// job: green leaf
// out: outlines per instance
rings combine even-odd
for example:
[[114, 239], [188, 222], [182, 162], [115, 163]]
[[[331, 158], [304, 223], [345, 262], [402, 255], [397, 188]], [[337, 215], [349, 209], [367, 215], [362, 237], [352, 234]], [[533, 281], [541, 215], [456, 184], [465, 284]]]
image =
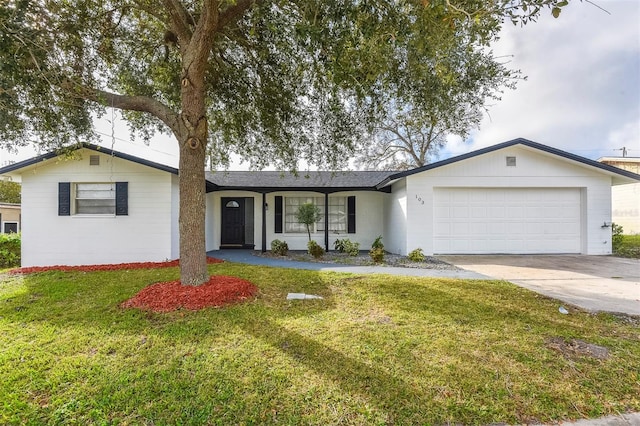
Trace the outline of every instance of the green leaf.
[[558, 7], [554, 7], [552, 10], [552, 14], [554, 18], [558, 18], [561, 12], [561, 9]]

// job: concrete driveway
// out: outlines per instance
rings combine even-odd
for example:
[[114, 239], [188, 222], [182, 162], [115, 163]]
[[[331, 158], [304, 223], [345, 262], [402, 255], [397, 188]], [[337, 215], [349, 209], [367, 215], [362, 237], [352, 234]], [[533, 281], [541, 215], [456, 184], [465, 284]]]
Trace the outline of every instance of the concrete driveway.
[[594, 312], [600, 311], [619, 312], [634, 315], [640, 315], [640, 259], [627, 259], [610, 256], [559, 255], [452, 255], [437, 257], [461, 268], [499, 279], [505, 280], [542, 294]]

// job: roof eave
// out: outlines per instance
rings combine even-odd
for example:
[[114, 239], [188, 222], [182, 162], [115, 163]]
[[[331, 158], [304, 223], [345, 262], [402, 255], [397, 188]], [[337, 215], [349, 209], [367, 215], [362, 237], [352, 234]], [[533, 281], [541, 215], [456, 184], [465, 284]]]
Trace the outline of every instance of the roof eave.
[[555, 155], [556, 156], [582, 165], [586, 165], [604, 171], [613, 176], [614, 180], [620, 177], [624, 178], [615, 181], [619, 183], [611, 182], [615, 185], [624, 184], [620, 182], [631, 183], [635, 181], [640, 181], [640, 175], [612, 166], [592, 160], [564, 151], [522, 138], [518, 138], [509, 141], [487, 147], [451, 158], [410, 170], [389, 176], [386, 181], [395, 180], [418, 173], [433, 169], [492, 152], [513, 146], [520, 145], [540, 151]]
[[[86, 143], [83, 143], [75, 149], [88, 149], [96, 152], [105, 153], [112, 156], [163, 171], [178, 175], [178, 169], [128, 154], [109, 149], [98, 145]], [[57, 151], [53, 151], [0, 168], [0, 175], [4, 174], [15, 173], [22, 169], [45, 162], [61, 155], [60, 149]]]
[[303, 187], [288, 186], [278, 187], [261, 187], [221, 185], [217, 185], [212, 183], [212, 185], [215, 185], [215, 189], [206, 192], [219, 191], [247, 191], [261, 193], [284, 192], [300, 191], [301, 192], [331, 193], [340, 192], [365, 191], [384, 192], [390, 192], [390, 189], [384, 188], [380, 189], [374, 186], [375, 187], [315, 187], [311, 186]]

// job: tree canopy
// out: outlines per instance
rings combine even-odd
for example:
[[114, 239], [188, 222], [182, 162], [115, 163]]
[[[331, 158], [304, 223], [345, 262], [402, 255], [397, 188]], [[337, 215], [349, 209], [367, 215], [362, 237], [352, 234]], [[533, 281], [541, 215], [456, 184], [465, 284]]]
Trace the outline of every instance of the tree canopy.
[[295, 213], [296, 220], [300, 223], [305, 225], [307, 230], [308, 234], [309, 241], [311, 241], [311, 226], [320, 220], [321, 216], [321, 212], [319, 207], [314, 204], [310, 202], [309, 203], [305, 203], [299, 206]]
[[232, 152], [238, 153], [259, 168], [268, 162], [294, 169], [298, 161], [336, 166], [345, 161], [359, 136], [379, 119], [391, 102], [408, 102], [418, 115], [432, 108], [434, 86], [450, 89], [451, 95], [472, 80], [472, 56], [495, 39], [503, 22], [526, 23], [537, 18], [544, 7], [556, 16], [567, 1], [549, 0], [166, 0], [5, 0], [0, 6], [0, 141], [13, 146], [33, 142], [52, 148], [95, 139], [91, 121], [109, 108], [121, 108], [133, 131], [149, 139], [156, 131], [173, 133], [180, 147], [180, 233], [181, 277], [183, 284], [198, 284], [207, 279], [204, 244], [204, 165], [207, 154], [223, 164]]
[[0, 202], [4, 203], [21, 204], [21, 185], [16, 182], [4, 180], [0, 180]]

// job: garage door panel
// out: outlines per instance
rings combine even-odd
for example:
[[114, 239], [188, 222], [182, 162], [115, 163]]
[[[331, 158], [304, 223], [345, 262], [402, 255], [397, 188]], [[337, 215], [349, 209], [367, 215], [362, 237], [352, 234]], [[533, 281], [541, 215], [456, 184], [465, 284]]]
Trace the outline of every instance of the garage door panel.
[[472, 218], [476, 219], [481, 218], [483, 219], [487, 217], [487, 207], [485, 206], [472, 206], [471, 209], [469, 217]]
[[575, 188], [435, 188], [434, 193], [434, 253], [579, 253], [581, 245], [581, 201], [580, 190]]
[[488, 216], [494, 218], [504, 218], [506, 217], [506, 213], [504, 208], [491, 205], [491, 206], [488, 207]]

